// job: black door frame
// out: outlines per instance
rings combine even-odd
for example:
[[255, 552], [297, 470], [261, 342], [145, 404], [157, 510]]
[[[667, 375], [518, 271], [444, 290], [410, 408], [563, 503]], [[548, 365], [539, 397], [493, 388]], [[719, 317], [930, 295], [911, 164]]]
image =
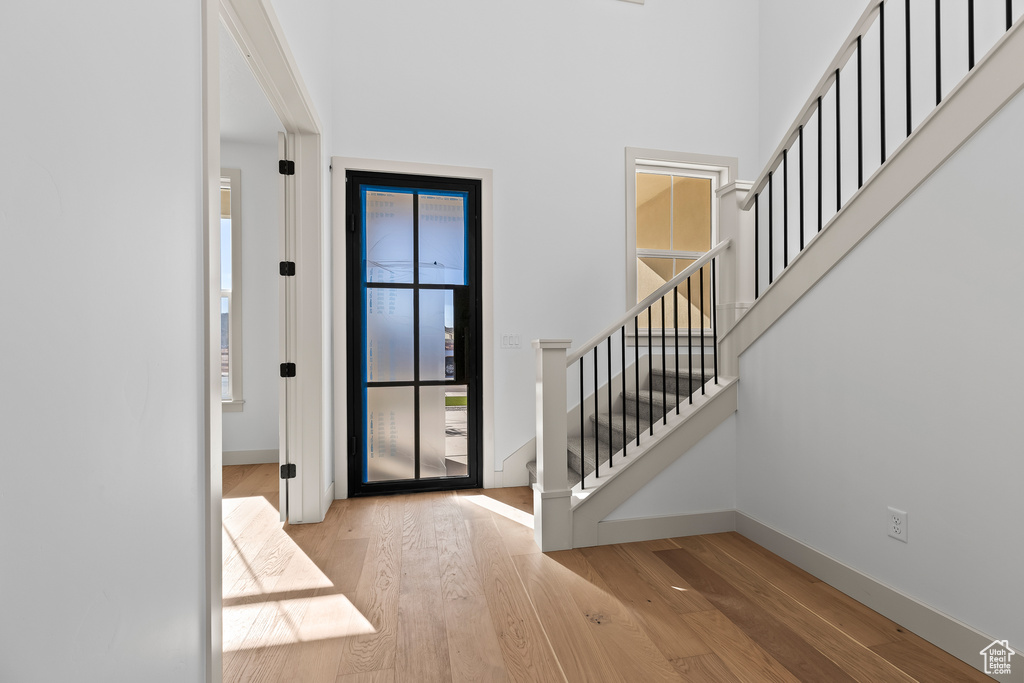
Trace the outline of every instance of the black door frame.
[[[349, 497], [381, 494], [477, 488], [482, 487], [483, 451], [483, 411], [482, 249], [482, 184], [480, 179], [440, 177], [401, 173], [348, 170], [346, 174], [346, 273], [346, 332], [347, 338], [349, 451], [347, 456]], [[464, 326], [466, 337], [456, 379], [449, 382], [421, 382], [418, 377], [400, 384], [416, 387], [447, 384], [467, 387], [467, 464], [468, 476], [370, 482], [363, 482], [363, 462], [366, 446], [366, 426], [363, 397], [363, 309], [365, 268], [362, 262], [362, 205], [359, 188], [364, 185], [431, 191], [467, 192], [467, 283], [464, 296], [466, 319]], [[401, 289], [451, 289], [451, 286], [425, 286], [418, 284], [389, 285]], [[414, 246], [418, 238], [418, 216], [414, 215]], [[418, 461], [419, 442], [417, 437], [414, 441]]]

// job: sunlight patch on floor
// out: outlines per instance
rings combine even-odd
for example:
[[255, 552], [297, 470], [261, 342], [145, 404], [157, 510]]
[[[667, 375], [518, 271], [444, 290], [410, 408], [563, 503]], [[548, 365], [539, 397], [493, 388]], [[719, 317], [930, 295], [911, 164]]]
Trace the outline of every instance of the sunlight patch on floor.
[[[376, 633], [375, 629], [343, 593], [330, 595], [229, 606], [224, 608], [224, 651], [229, 652], [244, 648], [250, 649]], [[251, 628], [232, 628], [241, 625], [251, 625]]]
[[464, 500], [501, 515], [509, 519], [532, 529], [534, 526], [534, 516], [528, 513], [484, 495], [467, 495], [460, 497]]
[[[243, 537], [245, 529], [232, 529], [226, 520], [223, 525], [224, 575], [235, 580], [224, 582], [222, 596], [227, 600], [261, 595], [269, 592], [280, 593], [296, 590], [330, 588], [334, 585], [321, 570], [285, 532], [279, 521], [274, 521], [274, 527], [260, 543], [247, 543]], [[238, 510], [246, 516], [252, 513], [255, 517], [278, 514], [273, 506], [262, 496], [233, 499], [239, 502], [237, 507], [252, 506], [250, 510]], [[273, 571], [273, 564], [282, 564], [283, 570]]]

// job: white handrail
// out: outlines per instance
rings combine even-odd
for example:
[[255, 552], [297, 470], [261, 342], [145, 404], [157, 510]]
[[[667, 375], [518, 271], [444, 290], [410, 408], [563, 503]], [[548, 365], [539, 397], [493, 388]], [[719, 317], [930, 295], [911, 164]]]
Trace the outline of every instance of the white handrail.
[[741, 210], [749, 210], [754, 204], [755, 194], [759, 194], [767, 183], [768, 175], [776, 168], [785, 150], [791, 148], [799, 135], [799, 129], [809, 121], [817, 106], [817, 99], [826, 93], [835, 77], [835, 72], [846, 64], [856, 48], [857, 38], [864, 35], [873, 23], [879, 7], [887, 0], [871, 0], [860, 18], [819, 81], [780, 144], [740, 205]]
[[567, 357], [567, 367], [574, 363], [621, 328], [626, 322], [648, 308], [683, 281], [695, 274], [705, 265], [721, 253], [731, 247], [732, 241], [728, 239], [715, 246], [682, 272], [667, 282], [628, 311], [618, 321], [607, 328]]

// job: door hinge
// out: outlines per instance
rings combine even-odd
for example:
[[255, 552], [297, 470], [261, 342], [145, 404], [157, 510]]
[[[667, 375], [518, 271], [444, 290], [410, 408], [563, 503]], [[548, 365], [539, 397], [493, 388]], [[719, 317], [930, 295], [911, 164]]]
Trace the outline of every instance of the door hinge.
[[288, 261], [282, 261], [279, 265], [279, 272], [281, 276], [295, 276], [296, 272], [296, 267], [294, 262]]
[[279, 160], [279, 173], [282, 175], [295, 175], [295, 165], [294, 161], [288, 160]]
[[289, 479], [296, 478], [296, 464], [292, 463], [281, 465], [281, 479]]
[[282, 363], [280, 366], [280, 376], [284, 378], [296, 377], [296, 363]]

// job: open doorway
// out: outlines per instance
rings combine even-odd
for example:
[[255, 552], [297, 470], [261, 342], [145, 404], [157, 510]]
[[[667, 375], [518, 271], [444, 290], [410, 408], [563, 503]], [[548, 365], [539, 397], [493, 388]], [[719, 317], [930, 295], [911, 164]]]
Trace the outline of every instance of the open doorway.
[[[278, 462], [280, 429], [279, 374], [277, 370], [281, 354], [279, 335], [280, 306], [278, 265], [281, 227], [281, 181], [278, 165], [278, 135], [282, 126], [235, 42], [222, 23], [220, 27], [220, 110], [221, 200], [220, 204], [221, 324], [222, 449], [224, 466], [240, 467]], [[275, 487], [273, 506], [280, 510]], [[229, 494], [226, 481], [223, 493]]]

